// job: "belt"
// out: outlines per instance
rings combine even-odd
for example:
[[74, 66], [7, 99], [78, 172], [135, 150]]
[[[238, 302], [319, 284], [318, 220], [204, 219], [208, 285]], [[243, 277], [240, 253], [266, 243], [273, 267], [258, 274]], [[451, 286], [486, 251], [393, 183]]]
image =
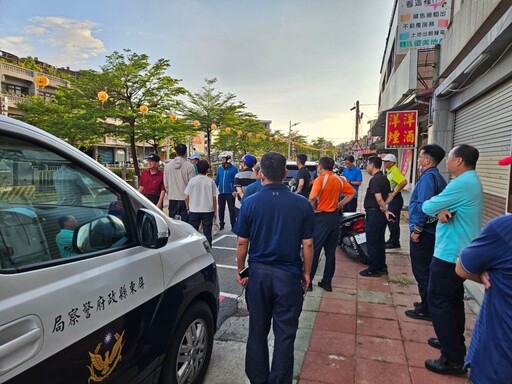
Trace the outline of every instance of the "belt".
[[336, 209], [335, 211], [327, 212], [328, 211], [323, 211], [315, 212], [316, 215], [323, 214], [327, 214], [338, 213], [338, 212]]

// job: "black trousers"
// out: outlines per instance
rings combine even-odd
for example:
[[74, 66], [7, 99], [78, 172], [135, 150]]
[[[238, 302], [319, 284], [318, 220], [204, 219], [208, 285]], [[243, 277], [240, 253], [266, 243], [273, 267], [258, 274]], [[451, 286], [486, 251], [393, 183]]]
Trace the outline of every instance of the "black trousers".
[[200, 230], [198, 229], [201, 223], [203, 228], [203, 233], [207, 239], [210, 245], [212, 245], [212, 232], [214, 212], [202, 213], [194, 212], [190, 212], [188, 219], [189, 224], [193, 226], [196, 230]]
[[339, 234], [340, 220], [339, 211], [338, 210], [328, 213], [321, 212], [315, 214], [315, 225], [313, 234], [314, 250], [314, 256], [310, 276], [310, 280], [312, 283], [318, 267], [319, 259], [322, 249], [324, 250], [326, 260], [322, 280], [324, 283], [331, 284], [331, 282], [335, 272], [336, 262], [335, 253]]
[[231, 227], [234, 228], [235, 223], [236, 219], [235, 208], [235, 197], [231, 194], [223, 193], [218, 195], [219, 215], [219, 223], [222, 228], [225, 224], [225, 207], [227, 202], [229, 212]]
[[357, 210], [357, 196], [355, 196], [352, 200], [347, 203], [344, 208], [344, 212], [356, 212]]
[[434, 251], [435, 239], [435, 235], [427, 232], [421, 232], [418, 243], [410, 241], [410, 252], [412, 271], [417, 282], [419, 294], [421, 299], [420, 305], [416, 308], [422, 312], [428, 314], [429, 310], [427, 297], [430, 272], [430, 267], [432, 260]]
[[389, 204], [388, 208], [396, 217], [394, 221], [391, 221], [387, 224], [390, 231], [390, 237], [388, 243], [399, 245], [400, 241], [400, 216], [402, 208], [404, 203], [403, 198], [401, 193], [398, 193]]
[[387, 269], [386, 261], [385, 242], [385, 232], [387, 221], [385, 214], [379, 209], [366, 209], [366, 222], [365, 226], [367, 242], [367, 249], [368, 253], [367, 257], [368, 263], [368, 269], [372, 272], [378, 272]]
[[455, 264], [433, 257], [430, 269], [430, 274], [428, 290], [428, 301], [431, 319], [438, 339], [441, 345], [441, 352], [449, 361], [460, 364], [464, 362], [466, 352], [464, 332], [465, 328], [464, 295], [463, 280], [455, 272]]
[[149, 194], [144, 194], [144, 196], [154, 204], [157, 205], [158, 202], [160, 197], [159, 195]]
[[188, 222], [188, 212], [186, 208], [186, 205], [184, 200], [169, 200], [169, 217], [174, 218], [179, 218], [181, 221]]

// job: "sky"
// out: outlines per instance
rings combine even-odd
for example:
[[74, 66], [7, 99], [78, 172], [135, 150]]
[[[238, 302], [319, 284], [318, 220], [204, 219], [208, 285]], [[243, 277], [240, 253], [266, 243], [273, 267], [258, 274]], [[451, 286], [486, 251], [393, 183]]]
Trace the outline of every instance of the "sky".
[[367, 121], [376, 117], [381, 63], [394, 0], [102, 0], [0, 0], [0, 49], [22, 57], [31, 56], [53, 65], [81, 69], [98, 69], [105, 61], [105, 56], [127, 48], [137, 53], [149, 55], [151, 62], [164, 57], [172, 62], [168, 74], [181, 80], [180, 85], [193, 92], [199, 91], [207, 78], [217, 78], [216, 91], [235, 94], [259, 119], [272, 120], [271, 129], [287, 132], [290, 123], [301, 123], [292, 128], [312, 140], [321, 136], [337, 144], [355, 139], [355, 112], [350, 110], [359, 99], [363, 114], [362, 129], [365, 133], [369, 127]]

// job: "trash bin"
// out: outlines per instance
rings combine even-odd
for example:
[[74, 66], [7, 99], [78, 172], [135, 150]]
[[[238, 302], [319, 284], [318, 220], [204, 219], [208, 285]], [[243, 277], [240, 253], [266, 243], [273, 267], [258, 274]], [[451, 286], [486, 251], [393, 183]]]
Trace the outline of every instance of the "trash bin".
[[139, 185], [138, 184], [138, 178], [139, 180], [138, 176], [134, 175], [132, 180], [131, 184], [134, 188], [138, 189]]

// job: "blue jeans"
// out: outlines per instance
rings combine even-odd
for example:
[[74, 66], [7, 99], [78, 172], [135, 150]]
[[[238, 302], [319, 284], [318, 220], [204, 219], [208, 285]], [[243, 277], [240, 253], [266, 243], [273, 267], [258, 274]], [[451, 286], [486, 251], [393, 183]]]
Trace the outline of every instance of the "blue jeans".
[[390, 237], [388, 242], [397, 246], [400, 242], [400, 216], [402, 208], [404, 203], [403, 198], [401, 193], [398, 193], [389, 204], [388, 208], [395, 216], [395, 220], [387, 223], [388, 227], [390, 231]]
[[[300, 275], [282, 270], [269, 264], [257, 263], [250, 263], [248, 284], [246, 291], [246, 297], [249, 313], [249, 332], [246, 350], [246, 360], [245, 371], [252, 384], [291, 384], [293, 380], [294, 350], [294, 344], [303, 302], [303, 292]], [[269, 365], [268, 334], [270, 330], [271, 322], [273, 326], [274, 340], [274, 349], [271, 369]]]
[[336, 264], [335, 254], [340, 228], [340, 216], [338, 211], [327, 213], [322, 212], [315, 214], [315, 224], [313, 236], [314, 250], [314, 255], [310, 277], [310, 281], [312, 282], [316, 273], [322, 248], [324, 249], [325, 256], [326, 260], [322, 280], [325, 283], [330, 284], [334, 275]]
[[385, 247], [385, 232], [387, 221], [385, 214], [381, 210], [376, 208], [377, 209], [366, 209], [366, 222], [365, 227], [367, 242], [367, 253], [368, 269], [372, 272], [378, 272], [387, 269]]
[[416, 309], [428, 315], [429, 311], [427, 295], [430, 271], [430, 265], [432, 261], [434, 251], [435, 239], [435, 235], [424, 231], [420, 234], [419, 241], [417, 243], [410, 241], [410, 252], [412, 271], [417, 282], [419, 294], [421, 299], [420, 305]]
[[430, 314], [435, 331], [441, 345], [441, 352], [449, 361], [460, 364], [464, 362], [466, 352], [464, 332], [465, 328], [464, 295], [463, 279], [458, 276], [455, 272], [455, 264], [433, 257], [430, 269], [430, 274], [428, 290], [428, 302]]
[[203, 213], [191, 212], [190, 211], [188, 219], [189, 224], [193, 226], [197, 231], [201, 223], [203, 227], [203, 233], [207, 239], [210, 245], [212, 245], [212, 234], [213, 220], [214, 212]]

